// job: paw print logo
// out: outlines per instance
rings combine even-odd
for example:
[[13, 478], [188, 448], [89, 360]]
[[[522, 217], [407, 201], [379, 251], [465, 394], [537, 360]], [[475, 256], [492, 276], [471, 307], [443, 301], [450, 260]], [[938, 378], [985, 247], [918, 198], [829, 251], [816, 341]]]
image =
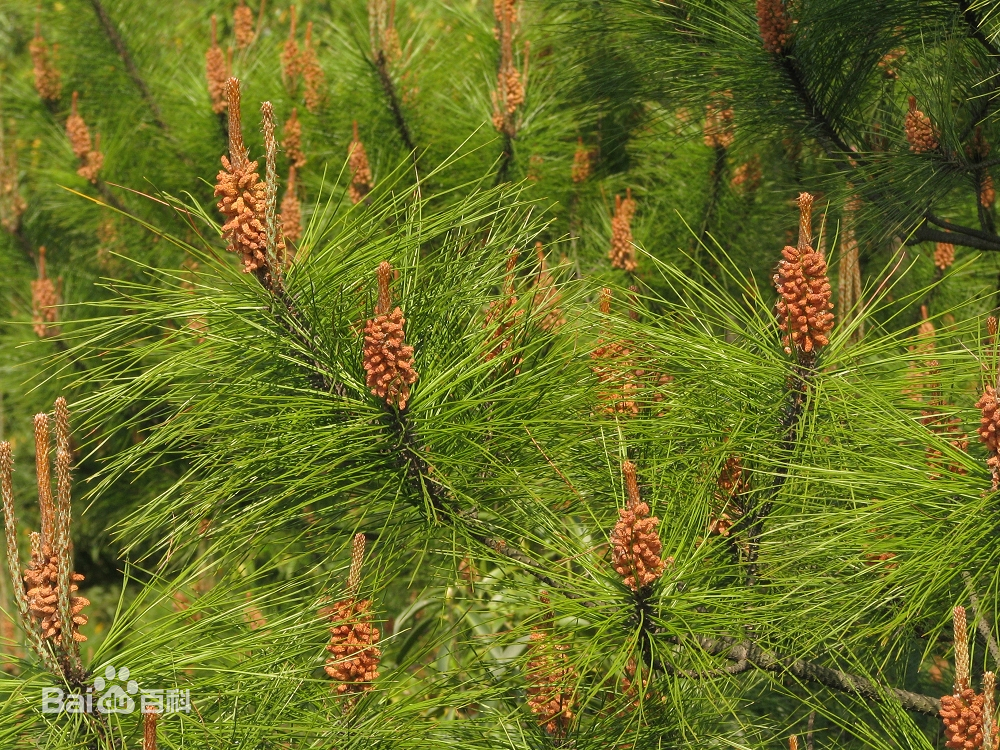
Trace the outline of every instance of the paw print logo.
[[[138, 682], [129, 679], [130, 673], [126, 666], [118, 670], [111, 664], [105, 668], [104, 676], [98, 676], [94, 681], [95, 692], [102, 694], [97, 701], [97, 710], [102, 713], [132, 713], [135, 709], [135, 701], [131, 696], [139, 692]], [[125, 684], [123, 688], [121, 684], [109, 684], [113, 682]]]

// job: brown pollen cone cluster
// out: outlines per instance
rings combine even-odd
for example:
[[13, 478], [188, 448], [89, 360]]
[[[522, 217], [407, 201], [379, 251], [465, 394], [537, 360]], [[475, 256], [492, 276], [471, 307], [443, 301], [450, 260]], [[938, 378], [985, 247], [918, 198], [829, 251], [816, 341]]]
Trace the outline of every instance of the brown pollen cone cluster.
[[762, 38], [765, 51], [771, 54], [779, 54], [783, 52], [791, 38], [791, 23], [784, 0], [757, 0], [756, 7], [759, 30]]
[[773, 279], [779, 298], [775, 308], [780, 327], [784, 334], [785, 352], [791, 353], [793, 345], [800, 353], [811, 354], [820, 347], [828, 344], [827, 336], [833, 326], [834, 319], [831, 300], [832, 290], [827, 274], [827, 265], [822, 253], [816, 252], [811, 245], [811, 210], [813, 198], [807, 193], [801, 193], [798, 199], [800, 214], [799, 240], [797, 247], [788, 246], [784, 248], [778, 270]]
[[413, 347], [404, 344], [404, 333], [405, 319], [399, 306], [390, 311], [392, 296], [388, 285], [393, 270], [388, 262], [384, 261], [378, 266], [378, 303], [375, 309], [375, 317], [366, 322], [364, 336], [363, 365], [366, 372], [366, 384], [372, 394], [383, 400], [389, 405], [405, 410], [410, 394], [410, 387], [419, 377], [413, 366]]
[[302, 130], [301, 123], [298, 118], [297, 108], [293, 108], [291, 113], [283, 128], [283, 147], [288, 158], [296, 168], [300, 168], [307, 163], [306, 158], [302, 149]]
[[348, 150], [348, 166], [351, 173], [351, 180], [348, 191], [351, 202], [355, 205], [363, 200], [371, 190], [372, 175], [369, 161], [363, 144], [360, 140], [357, 123], [355, 120], [352, 125], [353, 129], [353, 137]]
[[[942, 697], [940, 713], [943, 723], [946, 740], [945, 747], [955, 750], [977, 750], [984, 745], [984, 708], [988, 699], [992, 710], [992, 690], [977, 695], [970, 685], [968, 641], [966, 615], [963, 607], [955, 607], [954, 613], [955, 677], [953, 693]], [[991, 746], [996, 747], [997, 726], [990, 715], [990, 722]]]
[[58, 48], [56, 44], [50, 48], [41, 34], [40, 23], [36, 22], [34, 39], [29, 43], [29, 50], [33, 65], [34, 82], [36, 90], [41, 98], [46, 101], [57, 101], [61, 95], [61, 75], [55, 64], [55, 59]]
[[290, 19], [290, 26], [289, 35], [284, 45], [281, 56], [282, 73], [285, 84], [290, 90], [295, 88], [301, 73], [300, 60], [300, 53], [296, 37], [296, 8], [294, 4], [289, 7]]
[[[31, 616], [39, 625], [44, 638], [53, 640], [57, 644], [61, 644], [63, 631], [57, 609], [58, 601], [58, 589], [59, 559], [48, 544], [41, 543], [39, 533], [32, 533], [32, 557], [30, 565], [24, 572], [25, 590]], [[74, 595], [70, 598], [72, 618], [72, 635], [74, 640], [78, 642], [86, 641], [86, 637], [79, 633], [79, 627], [88, 623], [88, 617], [82, 614], [83, 608], [91, 603], [86, 598]], [[78, 591], [77, 583], [84, 581], [84, 576], [74, 572], [71, 576], [70, 592]]]
[[92, 143], [89, 128], [78, 112], [78, 92], [73, 91], [71, 113], [66, 122], [66, 135], [70, 142], [73, 151], [80, 163], [77, 173], [92, 182], [96, 181], [96, 176], [103, 163], [103, 155], [99, 149], [99, 136], [95, 147]]
[[398, 32], [395, 26], [395, 0], [368, 0], [368, 14], [371, 50], [377, 65], [394, 62], [402, 56], [402, 51]]
[[58, 321], [58, 311], [57, 307], [60, 303], [60, 295], [55, 284], [46, 274], [46, 252], [45, 247], [41, 246], [38, 251], [39, 255], [38, 268], [38, 278], [31, 282], [33, 323], [35, 334], [42, 338], [52, 335], [58, 335], [60, 329], [55, 325]]
[[240, 0], [234, 11], [233, 28], [237, 49], [243, 49], [249, 46], [255, 39], [253, 13], [243, 0]]
[[990, 174], [986, 174], [983, 178], [980, 193], [980, 203], [983, 207], [988, 209], [993, 207], [996, 197], [993, 178]]
[[630, 187], [626, 192], [626, 197], [623, 201], [620, 195], [615, 195], [615, 211], [611, 221], [612, 229], [611, 247], [609, 253], [612, 266], [630, 273], [634, 272], [637, 267], [637, 262], [635, 248], [633, 242], [631, 224], [636, 208], [636, 203], [631, 195]]
[[953, 243], [939, 242], [935, 244], [934, 263], [937, 268], [943, 271], [950, 267], [953, 264], [955, 256], [955, 249]]
[[488, 342], [494, 346], [485, 354], [484, 359], [488, 361], [501, 356], [513, 345], [513, 330], [523, 314], [523, 310], [513, 310], [519, 300], [515, 293], [515, 270], [519, 255], [518, 250], [513, 247], [508, 255], [504, 282], [503, 299], [491, 301], [483, 325], [484, 329], [494, 329]]
[[571, 177], [573, 182], [578, 184], [586, 181], [591, 173], [591, 150], [584, 147], [582, 136], [578, 140], [577, 148], [575, 152], [571, 169]]
[[309, 22], [306, 29], [304, 45], [298, 60], [298, 68], [301, 73], [304, 82], [303, 99], [308, 112], [316, 112], [324, 99], [325, 74], [319, 62], [318, 56], [312, 42], [313, 23]]
[[[640, 407], [633, 399], [634, 393], [638, 388], [632, 361], [632, 351], [624, 342], [608, 341], [602, 338], [591, 353], [591, 370], [597, 377], [600, 385], [598, 397], [603, 404], [606, 412], [637, 415]], [[603, 288], [600, 299], [600, 308], [602, 315], [610, 315], [611, 289]]]
[[301, 206], [296, 191], [296, 168], [293, 163], [290, 167], [286, 190], [280, 205], [280, 221], [285, 239], [293, 243], [297, 243], [301, 237], [302, 231], [302, 223]]
[[661, 558], [662, 545], [656, 530], [659, 519], [651, 516], [649, 506], [641, 500], [636, 474], [636, 466], [630, 461], [625, 461], [622, 466], [628, 500], [625, 508], [619, 509], [619, 519], [611, 533], [612, 557], [613, 567], [628, 587], [634, 591], [638, 591], [650, 585], [662, 575], [666, 562]]
[[217, 41], [217, 24], [216, 15], [211, 16], [211, 45], [205, 55], [206, 79], [213, 112], [220, 115], [227, 107], [226, 85], [229, 77], [229, 67], [225, 56]]
[[[558, 642], [552, 630], [550, 613], [549, 622], [533, 627], [529, 642], [530, 657], [525, 669], [527, 702], [538, 723], [548, 734], [558, 737], [565, 735], [573, 719], [576, 697], [572, 687], [577, 674], [568, 657], [569, 644]], [[542, 602], [548, 606], [548, 600], [543, 591]]]
[[[505, 0], [499, 0], [494, 3], [494, 11], [497, 24], [495, 31], [500, 42], [500, 60], [497, 77], [497, 88], [491, 93], [493, 104], [492, 123], [498, 132], [512, 139], [517, 133], [517, 124], [515, 118], [516, 110], [525, 102], [525, 89], [521, 74], [514, 65], [513, 40], [517, 16], [516, 4]], [[526, 46], [525, 63], [525, 80], [527, 76], [527, 48]]]
[[731, 527], [742, 518], [743, 512], [741, 501], [742, 496], [749, 491], [749, 478], [744, 471], [740, 457], [736, 455], [732, 455], [727, 458], [720, 472], [717, 482], [718, 489], [715, 494], [715, 502], [709, 524], [708, 534], [729, 537]]
[[754, 154], [751, 158], [737, 167], [730, 182], [731, 187], [746, 194], [753, 193], [761, 184], [763, 178], [759, 154]]
[[1000, 404], [998, 404], [997, 392], [994, 386], [987, 385], [976, 405], [981, 411], [981, 420], [978, 432], [981, 442], [986, 445], [990, 454], [987, 463], [992, 475], [992, 490], [997, 491], [1000, 487], [1000, 457], [997, 452], [1000, 448]]
[[703, 132], [703, 140], [706, 146], [715, 149], [727, 149], [732, 146], [735, 138], [735, 132], [733, 122], [734, 115], [733, 110], [728, 101], [731, 97], [729, 90], [716, 95], [716, 100], [707, 104], [705, 111], [705, 120]]
[[539, 327], [547, 331], [551, 331], [564, 324], [566, 320], [559, 306], [561, 294], [549, 269], [548, 271], [542, 243], [536, 242], [536, 254], [539, 265], [539, 270], [535, 283], [535, 288], [533, 300], [533, 313], [536, 317]]
[[905, 118], [905, 135], [910, 147], [910, 151], [917, 154], [936, 150], [939, 144], [937, 135], [929, 117], [924, 114], [921, 110], [917, 109], [915, 96], [910, 96], [908, 102], [909, 108]]
[[218, 173], [214, 196], [221, 198], [216, 206], [226, 220], [222, 228], [228, 250], [240, 254], [244, 266], [243, 271], [249, 273], [267, 270], [265, 217], [266, 199], [266, 184], [259, 178], [257, 161], [248, 161], [241, 130], [239, 81], [231, 77], [227, 83], [227, 92], [229, 115], [229, 155], [221, 158], [223, 169]]
[[379, 677], [378, 668], [381, 652], [377, 645], [380, 638], [380, 631], [372, 625], [372, 608], [370, 600], [357, 600], [365, 543], [364, 534], [359, 533], [354, 538], [352, 546], [352, 559], [348, 582], [348, 596], [320, 613], [332, 622], [330, 642], [326, 648], [332, 655], [326, 660], [325, 670], [328, 676], [337, 682], [336, 689], [339, 694], [355, 694], [372, 690], [374, 681]]
[[2, 124], [0, 124], [0, 224], [7, 232], [16, 233], [20, 225], [21, 217], [27, 208], [27, 204], [20, 192], [20, 182], [16, 143], [12, 143], [9, 149], [5, 148]]

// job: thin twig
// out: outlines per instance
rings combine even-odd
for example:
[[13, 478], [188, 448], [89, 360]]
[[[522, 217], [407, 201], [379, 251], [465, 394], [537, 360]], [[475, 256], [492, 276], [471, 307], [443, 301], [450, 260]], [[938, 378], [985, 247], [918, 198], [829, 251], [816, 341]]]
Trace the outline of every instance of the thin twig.
[[995, 665], [1000, 665], [1000, 647], [994, 637], [992, 631], [990, 624], [980, 610], [980, 601], [974, 588], [972, 578], [968, 572], [963, 571], [962, 575], [968, 590], [972, 612], [976, 620], [977, 629], [985, 642], [992, 657]]

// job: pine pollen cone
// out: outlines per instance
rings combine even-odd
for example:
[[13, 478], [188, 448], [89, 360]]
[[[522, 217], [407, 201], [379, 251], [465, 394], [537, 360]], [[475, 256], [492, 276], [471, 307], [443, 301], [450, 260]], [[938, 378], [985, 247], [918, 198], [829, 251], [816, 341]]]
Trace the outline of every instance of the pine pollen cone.
[[[976, 750], [982, 747], [984, 738], [983, 731], [983, 717], [984, 695], [978, 695], [969, 687], [952, 694], [941, 697], [941, 708], [939, 713], [944, 725], [944, 733], [946, 738], [945, 747], [957, 750]], [[996, 723], [991, 730], [996, 736]]]
[[206, 77], [213, 113], [220, 114], [225, 111], [227, 107], [226, 86], [229, 75], [225, 55], [217, 43], [217, 23], [216, 18], [214, 14], [211, 18], [211, 35], [212, 43], [205, 55]]
[[78, 112], [78, 92], [74, 91], [72, 95], [72, 102], [71, 113], [66, 122], [66, 133], [74, 153], [78, 159], [85, 159], [87, 155], [92, 149], [91, 138], [88, 126]]
[[348, 166], [351, 173], [351, 181], [349, 187], [349, 198], [355, 205], [363, 200], [371, 190], [372, 175], [369, 161], [364, 146], [359, 137], [357, 121], [353, 121], [353, 139], [349, 145], [348, 156]]
[[383, 261], [378, 268], [379, 297], [374, 318], [367, 321], [364, 334], [363, 365], [366, 372], [366, 385], [371, 389], [371, 393], [389, 404], [405, 410], [410, 394], [410, 386], [417, 381], [418, 375], [413, 366], [413, 347], [404, 344], [405, 319], [398, 305], [390, 313], [391, 299], [389, 280], [392, 274], [391, 264]]
[[307, 163], [302, 147], [301, 141], [302, 137], [302, 128], [301, 123], [298, 118], [297, 108], [293, 108], [291, 114], [285, 124], [283, 130], [283, 147], [288, 158], [296, 168], [300, 168]]
[[586, 181], [590, 174], [591, 170], [591, 151], [584, 147], [582, 137], [578, 139], [578, 144], [574, 156], [571, 171], [571, 177], [573, 182], [578, 184]]
[[822, 253], [814, 251], [810, 244], [812, 196], [803, 192], [798, 199], [800, 211], [800, 229], [798, 247], [785, 246], [773, 281], [779, 296], [775, 309], [780, 329], [786, 334], [783, 339], [786, 353], [791, 353], [793, 344], [800, 351], [808, 354], [829, 343], [827, 336], [833, 326], [834, 318], [831, 300], [832, 291], [827, 272], [827, 265]]
[[59, 295], [55, 284], [46, 274], [46, 249], [42, 245], [39, 249], [39, 263], [38, 278], [31, 282], [33, 322], [35, 333], [41, 338], [58, 333], [59, 329], [54, 325], [58, 320]]
[[665, 567], [665, 561], [661, 558], [662, 545], [656, 530], [660, 519], [650, 516], [649, 506], [640, 498], [635, 465], [630, 461], [624, 461], [623, 468], [628, 500], [625, 508], [619, 509], [619, 519], [611, 533], [613, 567], [630, 589], [637, 591], [648, 586], [661, 576]]
[[980, 204], [987, 209], [992, 208], [995, 202], [996, 196], [992, 175], [986, 174], [983, 179], [980, 192]]
[[910, 146], [910, 151], [918, 154], [936, 150], [939, 144], [937, 135], [929, 117], [916, 107], [916, 100], [914, 96], [910, 96], [908, 101], [909, 107], [904, 124], [906, 138]]
[[998, 409], [998, 402], [996, 389], [992, 386], [987, 385], [983, 394], [977, 402], [975, 406], [981, 410], [981, 420], [978, 432], [981, 442], [986, 445], [990, 453], [987, 464], [991, 471], [993, 478], [993, 491], [1000, 489], [1000, 457], [998, 457], [998, 447], [1000, 447], [1000, 409]]
[[53, 60], [50, 59], [50, 50], [54, 59], [57, 44], [50, 49], [41, 34], [40, 24], [36, 22], [35, 35], [29, 45], [29, 52], [32, 60], [35, 88], [41, 98], [47, 101], [57, 101], [61, 94], [61, 78], [60, 73]]
[[249, 7], [241, 0], [234, 11], [234, 22], [233, 29], [236, 42], [237, 48], [243, 49], [249, 46], [254, 40], [254, 21], [253, 14]]
[[[48, 544], [40, 544], [37, 540], [37, 534], [32, 534], [33, 547], [37, 547], [38, 554], [32, 556], [31, 563], [24, 573], [26, 596], [32, 620], [39, 624], [43, 637], [57, 644], [62, 644], [63, 629], [58, 614], [58, 584], [59, 558], [52, 551]], [[82, 609], [90, 603], [86, 598], [71, 595], [70, 600], [72, 620], [72, 639], [78, 642], [86, 641], [86, 637], [79, 633], [79, 627], [87, 623], [88, 617], [82, 614]], [[71, 576], [70, 592], [78, 591], [77, 583], [85, 579], [83, 575], [73, 572]]]
[[319, 62], [317, 54], [312, 44], [312, 22], [308, 22], [307, 27], [304, 46], [298, 60], [298, 67], [301, 72], [304, 84], [303, 99], [308, 111], [315, 112], [322, 102], [323, 98], [325, 79], [325, 74]]
[[630, 273], [634, 272], [637, 267], [637, 262], [631, 227], [631, 222], [636, 209], [636, 202], [632, 198], [629, 188], [623, 201], [620, 195], [616, 195], [615, 212], [612, 219], [612, 232], [611, 247], [609, 254], [612, 266]]
[[771, 54], [779, 54], [783, 52], [791, 37], [789, 30], [790, 20], [783, 0], [757, 0], [756, 6], [759, 29], [763, 42], [764, 49]]
[[282, 73], [286, 84], [289, 88], [294, 89], [301, 71], [300, 64], [300, 54], [298, 44], [296, 40], [296, 9], [294, 3], [290, 8], [290, 24], [289, 35], [285, 43], [281, 56]]
[[934, 260], [935, 266], [942, 271], [947, 269], [953, 264], [955, 256], [955, 249], [953, 243], [939, 242], [935, 246]]
[[377, 645], [381, 632], [371, 624], [371, 601], [349, 598], [336, 603], [323, 613], [328, 615], [332, 624], [330, 641], [326, 649], [332, 654], [326, 661], [325, 670], [329, 677], [338, 683], [336, 687], [338, 694], [360, 693], [372, 690], [374, 681], [379, 677], [378, 668], [381, 652]]
[[246, 155], [241, 134], [239, 116], [240, 104], [239, 81], [231, 77], [227, 84], [227, 92], [230, 117], [230, 156], [222, 156], [223, 169], [218, 172], [214, 195], [220, 198], [217, 208], [226, 219], [222, 229], [229, 250], [240, 254], [244, 265], [243, 272], [250, 273], [266, 268], [266, 232], [265, 228], [266, 184], [259, 178], [257, 161], [250, 162]]
[[288, 180], [285, 194], [281, 202], [280, 211], [280, 220], [285, 240], [297, 244], [302, 235], [302, 221], [301, 206], [296, 191], [296, 168], [294, 162], [290, 167]]
[[494, 328], [489, 341], [493, 346], [485, 355], [484, 360], [489, 361], [500, 356], [514, 344], [514, 329], [523, 314], [524, 310], [514, 310], [518, 301], [514, 286], [516, 265], [519, 255], [517, 249], [512, 249], [508, 255], [504, 285], [504, 298], [490, 302], [483, 325], [484, 329]]
[[529, 647], [532, 656], [526, 664], [527, 702], [538, 723], [550, 735], [563, 737], [574, 717], [575, 695], [571, 689], [577, 673], [567, 657], [568, 645], [553, 642], [553, 636], [545, 629], [536, 626], [531, 633]]

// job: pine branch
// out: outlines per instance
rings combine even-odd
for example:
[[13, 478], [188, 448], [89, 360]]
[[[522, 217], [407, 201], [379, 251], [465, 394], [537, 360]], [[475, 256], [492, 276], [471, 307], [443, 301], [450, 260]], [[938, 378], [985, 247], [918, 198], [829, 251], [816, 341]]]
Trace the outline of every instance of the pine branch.
[[[863, 677], [805, 660], [781, 656], [750, 641], [738, 641], [734, 638], [722, 637], [716, 638], [698, 637], [698, 644], [707, 655], [719, 656], [734, 662], [730, 667], [704, 671], [680, 670], [674, 669], [673, 674], [690, 679], [709, 679], [721, 676], [738, 674], [753, 669], [791, 675], [803, 681], [817, 683], [832, 689], [878, 701], [891, 697], [906, 709], [937, 717], [941, 706], [940, 699], [896, 688], [882, 687]], [[662, 665], [665, 671], [670, 671], [670, 665]]]
[[1000, 57], [1000, 51], [982, 31], [980, 21], [978, 16], [969, 0], [956, 0], [958, 6], [969, 29], [971, 36], [979, 42], [990, 55]]
[[918, 226], [911, 236], [917, 242], [943, 242], [990, 252], [1000, 252], [1000, 236], [995, 236], [992, 241], [975, 235], [981, 234], [976, 230], [965, 228], [961, 231], [943, 231], [931, 228], [925, 222]]
[[159, 106], [153, 97], [147, 85], [133, 59], [124, 41], [100, 0], [89, 0], [92, 6], [105, 34], [121, 59], [129, 76], [138, 89], [140, 94], [151, 110], [153, 117], [153, 121], [165, 134], [169, 129], [163, 119]]
[[379, 49], [375, 55], [374, 64], [377, 72], [398, 132], [413, 161], [417, 161], [416, 149], [407, 123], [404, 116], [396, 88], [388, 68], [388, 62], [384, 50]]

